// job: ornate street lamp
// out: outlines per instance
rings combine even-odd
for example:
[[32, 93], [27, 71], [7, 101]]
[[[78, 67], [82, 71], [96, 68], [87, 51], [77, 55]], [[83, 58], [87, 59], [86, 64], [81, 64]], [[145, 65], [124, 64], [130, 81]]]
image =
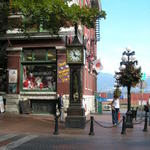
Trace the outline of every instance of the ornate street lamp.
[[118, 82], [120, 85], [120, 86], [127, 87], [127, 93], [128, 99], [127, 97], [128, 102], [128, 106], [126, 116], [126, 127], [131, 128], [133, 128], [132, 118], [131, 105], [131, 87], [135, 87], [140, 81], [142, 73], [141, 75], [141, 67], [137, 67], [138, 63], [138, 61], [132, 56], [136, 54], [135, 53], [134, 51], [130, 51], [130, 49], [128, 48], [125, 49], [127, 50], [123, 52], [122, 57], [122, 61], [120, 62], [120, 66], [119, 70], [121, 71], [115, 73], [115, 77]]

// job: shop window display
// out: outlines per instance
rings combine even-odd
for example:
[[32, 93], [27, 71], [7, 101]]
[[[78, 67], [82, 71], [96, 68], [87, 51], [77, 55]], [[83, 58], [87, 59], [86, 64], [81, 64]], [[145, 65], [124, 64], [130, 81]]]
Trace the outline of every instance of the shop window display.
[[56, 67], [57, 69], [56, 62], [56, 50], [54, 49], [24, 49], [22, 55], [23, 53], [22, 62], [23, 73], [22, 82], [22, 86], [23, 90], [43, 90], [56, 91]]
[[50, 65], [24, 65], [23, 68], [23, 89], [26, 90], [45, 90], [56, 91], [56, 70], [54, 66]]

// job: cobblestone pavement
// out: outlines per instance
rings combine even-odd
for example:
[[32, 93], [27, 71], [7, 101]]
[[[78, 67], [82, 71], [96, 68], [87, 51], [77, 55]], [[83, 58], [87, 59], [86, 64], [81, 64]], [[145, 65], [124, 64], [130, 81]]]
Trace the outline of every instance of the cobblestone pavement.
[[[133, 129], [127, 129], [124, 135], [121, 134], [122, 126], [121, 122], [117, 127], [112, 127], [111, 120], [111, 114], [93, 115], [95, 119], [98, 123], [103, 125], [104, 127], [98, 125], [98, 124], [94, 123], [94, 130], [95, 136], [89, 136], [90, 124], [88, 122], [85, 129], [67, 129], [64, 127], [64, 123], [59, 123], [59, 135], [53, 135], [54, 129], [54, 120], [53, 116], [47, 116], [25, 115], [15, 115], [5, 114], [1, 115], [0, 122], [0, 150], [12, 150], [10, 149], [17, 150], [117, 150], [115, 149], [122, 150], [150, 150], [150, 128], [148, 125], [148, 132], [143, 132], [144, 122], [140, 124], [136, 124]], [[89, 119], [89, 117], [86, 118]]]

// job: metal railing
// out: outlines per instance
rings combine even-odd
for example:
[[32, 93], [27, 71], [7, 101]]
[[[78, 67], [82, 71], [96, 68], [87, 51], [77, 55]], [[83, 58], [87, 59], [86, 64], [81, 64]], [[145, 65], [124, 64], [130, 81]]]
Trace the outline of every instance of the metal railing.
[[[112, 128], [116, 127], [122, 123], [122, 127], [121, 134], [126, 134], [126, 118], [125, 114], [124, 114], [119, 117], [121, 118], [120, 121], [119, 120], [118, 124], [114, 125], [110, 125], [110, 122], [108, 126], [108, 124], [106, 124], [106, 122], [98, 120], [98, 121], [94, 119], [94, 116], [91, 116], [90, 119], [85, 122], [84, 121], [82, 125], [81, 123], [80, 129], [81, 128], [85, 127], [89, 122], [90, 124], [90, 128], [89, 135], [95, 135], [94, 130], [94, 123], [100, 127], [105, 128]], [[132, 120], [134, 125], [140, 124], [144, 122], [144, 127], [143, 131], [146, 132], [148, 131], [147, 127], [148, 121], [148, 116], [146, 111], [145, 110], [145, 115], [142, 115], [142, 118], [140, 114], [140, 117], [141, 118], [137, 119], [138, 117], [133, 119], [135, 119], [136, 120]], [[59, 118], [56, 114], [55, 119], [55, 126], [54, 133], [52, 134], [57, 135], [59, 134], [58, 127], [59, 127], [58, 124], [58, 120]]]

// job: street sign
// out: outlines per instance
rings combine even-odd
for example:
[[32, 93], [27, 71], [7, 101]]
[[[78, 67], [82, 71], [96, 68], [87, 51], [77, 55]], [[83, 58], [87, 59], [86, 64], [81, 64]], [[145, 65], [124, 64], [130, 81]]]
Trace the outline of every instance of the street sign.
[[146, 78], [146, 73], [142, 73], [142, 77], [141, 80], [143, 80], [143, 82]]

